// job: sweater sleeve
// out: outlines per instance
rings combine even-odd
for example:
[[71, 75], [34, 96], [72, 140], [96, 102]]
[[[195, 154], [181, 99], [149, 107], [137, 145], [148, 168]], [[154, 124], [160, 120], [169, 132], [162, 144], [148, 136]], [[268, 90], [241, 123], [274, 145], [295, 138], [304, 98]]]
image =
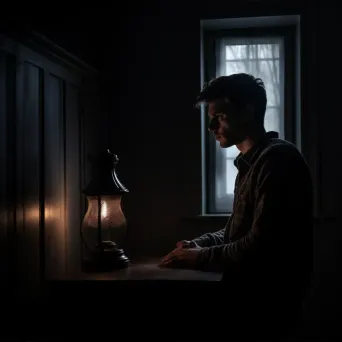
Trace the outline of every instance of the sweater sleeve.
[[213, 233], [207, 233], [200, 236], [194, 239], [190, 242], [190, 247], [198, 247], [196, 246], [203, 247], [208, 247], [221, 245], [224, 243], [224, 239], [226, 232], [229, 230], [231, 218], [230, 216], [224, 228], [220, 230]]
[[226, 227], [214, 233], [207, 233], [200, 236], [196, 238], [191, 241], [190, 247], [197, 247], [195, 246], [203, 247], [207, 247], [221, 245], [224, 243], [224, 237], [226, 229]]

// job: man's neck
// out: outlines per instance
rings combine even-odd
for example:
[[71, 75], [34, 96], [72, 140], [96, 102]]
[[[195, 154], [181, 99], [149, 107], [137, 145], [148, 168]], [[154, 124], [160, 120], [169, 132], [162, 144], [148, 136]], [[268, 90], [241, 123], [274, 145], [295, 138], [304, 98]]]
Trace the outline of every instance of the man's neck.
[[246, 154], [252, 147], [255, 143], [259, 141], [266, 132], [265, 129], [260, 129], [250, 134], [240, 143], [235, 146], [240, 150], [240, 151], [242, 154]]

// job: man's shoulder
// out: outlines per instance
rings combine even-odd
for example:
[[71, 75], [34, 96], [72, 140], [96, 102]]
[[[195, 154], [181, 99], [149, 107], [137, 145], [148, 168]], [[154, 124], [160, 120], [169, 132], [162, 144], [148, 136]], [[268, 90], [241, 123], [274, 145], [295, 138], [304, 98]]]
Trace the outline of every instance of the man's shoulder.
[[281, 139], [277, 138], [275, 139], [271, 139], [267, 146], [263, 150], [260, 155], [260, 158], [268, 160], [275, 160], [279, 161], [284, 160], [284, 161], [295, 160], [304, 160], [303, 156], [297, 147], [292, 143], [288, 141]]
[[275, 138], [277, 139], [271, 139], [267, 146], [263, 150], [260, 154], [255, 166], [259, 168], [266, 164], [275, 169], [282, 168], [280, 169], [303, 168], [303, 167], [307, 168], [307, 164], [303, 156], [297, 147], [292, 143], [288, 141], [281, 139]]

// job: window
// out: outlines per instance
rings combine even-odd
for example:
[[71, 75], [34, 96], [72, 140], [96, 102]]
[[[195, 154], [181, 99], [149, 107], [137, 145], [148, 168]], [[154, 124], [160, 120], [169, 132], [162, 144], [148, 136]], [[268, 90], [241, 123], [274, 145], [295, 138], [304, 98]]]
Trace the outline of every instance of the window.
[[[267, 107], [265, 117], [265, 125], [266, 131], [278, 131], [280, 138], [284, 138], [295, 143], [295, 114], [296, 110], [295, 103], [295, 46], [294, 31], [293, 27], [263, 29], [259, 28], [221, 31], [211, 31], [203, 33], [203, 81], [206, 82], [215, 77], [237, 73], [249, 73], [256, 77], [260, 77], [264, 82], [267, 94]], [[205, 189], [204, 214], [226, 214], [232, 212], [235, 179], [238, 171], [233, 162], [239, 152], [235, 146], [225, 149], [221, 148], [219, 144], [211, 134], [204, 134], [205, 146]], [[209, 120], [203, 120], [206, 126]], [[204, 127], [203, 132], [207, 131], [207, 127]]]

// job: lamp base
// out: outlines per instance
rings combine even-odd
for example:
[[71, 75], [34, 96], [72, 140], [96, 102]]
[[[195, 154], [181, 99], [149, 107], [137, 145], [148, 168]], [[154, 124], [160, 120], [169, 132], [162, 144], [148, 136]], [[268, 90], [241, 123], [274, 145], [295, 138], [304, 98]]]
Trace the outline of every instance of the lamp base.
[[121, 269], [127, 268], [129, 264], [129, 259], [124, 253], [123, 249], [120, 249], [113, 245], [109, 248], [101, 248], [97, 246], [90, 254], [89, 257], [84, 259], [82, 267], [84, 272], [90, 273], [103, 272], [108, 272]]

